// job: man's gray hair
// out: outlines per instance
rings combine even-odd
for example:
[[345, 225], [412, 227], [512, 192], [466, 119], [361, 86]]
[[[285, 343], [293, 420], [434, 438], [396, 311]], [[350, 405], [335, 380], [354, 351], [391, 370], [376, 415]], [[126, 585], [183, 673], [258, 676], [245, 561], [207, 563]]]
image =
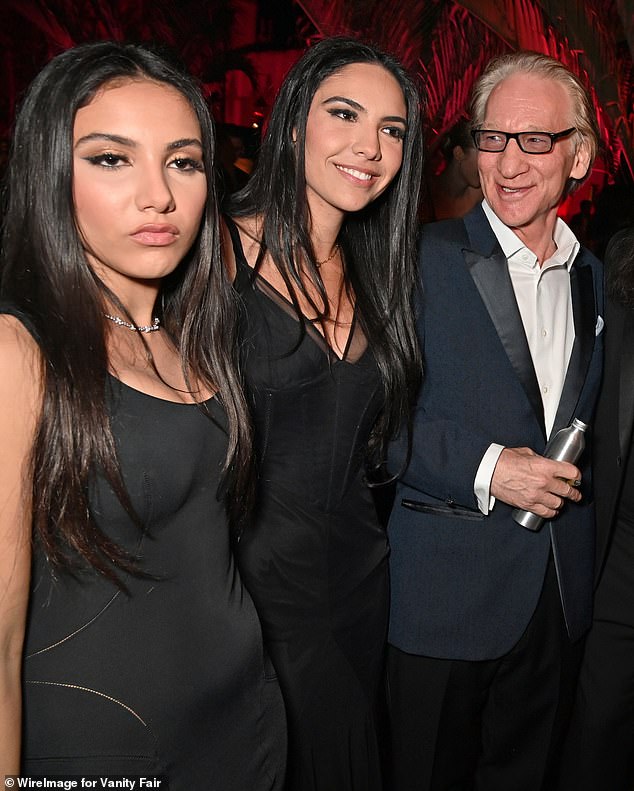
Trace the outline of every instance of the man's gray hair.
[[[576, 128], [576, 148], [583, 142], [587, 144], [590, 155], [590, 166], [595, 159], [598, 149], [600, 136], [597, 118], [591, 96], [579, 78], [558, 60], [540, 53], [528, 51], [519, 51], [496, 57], [490, 61], [474, 86], [471, 102], [472, 127], [476, 129], [481, 128], [485, 120], [486, 106], [491, 93], [498, 84], [505, 79], [519, 73], [530, 74], [561, 83], [566, 89], [572, 101], [574, 112], [572, 123]], [[542, 130], [546, 131], [561, 131], [559, 130]]]

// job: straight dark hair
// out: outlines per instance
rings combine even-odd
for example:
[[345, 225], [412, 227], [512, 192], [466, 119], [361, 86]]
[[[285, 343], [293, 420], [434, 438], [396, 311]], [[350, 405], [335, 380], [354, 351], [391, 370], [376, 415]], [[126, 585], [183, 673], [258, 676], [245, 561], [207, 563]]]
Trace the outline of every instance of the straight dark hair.
[[17, 117], [8, 172], [8, 199], [4, 226], [0, 294], [22, 314], [39, 343], [43, 361], [43, 404], [32, 454], [34, 532], [53, 566], [68, 567], [83, 559], [107, 577], [118, 580], [118, 569], [135, 569], [134, 560], [104, 535], [90, 511], [88, 489], [96, 473], [103, 474], [130, 515], [136, 519], [122, 481], [106, 406], [108, 362], [103, 314], [106, 294], [125, 310], [89, 267], [76, 222], [73, 198], [73, 130], [76, 111], [89, 103], [103, 86], [131, 80], [150, 80], [176, 89], [194, 109], [201, 130], [208, 198], [197, 239], [184, 260], [163, 283], [156, 310], [179, 352], [186, 381], [217, 389], [227, 415], [229, 440], [224, 472], [227, 496], [234, 518], [239, 517], [244, 493], [249, 491], [250, 423], [234, 359], [237, 303], [221, 263], [217, 200], [214, 184], [214, 131], [207, 107], [196, 83], [177, 66], [143, 46], [113, 42], [80, 45], [55, 57], [33, 81]]
[[[304, 331], [305, 327], [296, 295], [301, 293], [322, 321], [328, 319], [328, 302], [310, 238], [310, 214], [306, 196], [305, 163], [305, 142], [307, 118], [314, 95], [324, 80], [355, 63], [375, 64], [384, 68], [395, 78], [402, 90], [407, 110], [407, 123], [401, 168], [385, 192], [363, 210], [346, 216], [338, 240], [344, 254], [346, 287], [353, 291], [362, 326], [377, 361], [383, 384], [385, 404], [372, 436], [371, 447], [376, 464], [382, 463], [386, 443], [409, 418], [411, 405], [420, 381], [422, 365], [416, 337], [412, 301], [416, 280], [416, 238], [423, 155], [420, 93], [414, 81], [397, 59], [370, 44], [349, 37], [333, 37], [321, 41], [310, 48], [289, 72], [276, 98], [255, 169], [246, 187], [235, 195], [228, 209], [235, 216], [258, 215], [262, 221], [261, 246], [255, 268], [268, 252], [286, 284]], [[301, 276], [302, 263], [319, 294], [318, 305], [310, 298]]]

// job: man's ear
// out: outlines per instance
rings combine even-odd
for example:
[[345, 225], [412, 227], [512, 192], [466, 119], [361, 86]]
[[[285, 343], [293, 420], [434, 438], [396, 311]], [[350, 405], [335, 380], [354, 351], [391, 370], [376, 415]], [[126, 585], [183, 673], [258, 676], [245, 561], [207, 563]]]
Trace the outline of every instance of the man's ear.
[[579, 181], [583, 180], [587, 174], [590, 167], [591, 162], [590, 147], [587, 140], [583, 138], [575, 153], [573, 163], [569, 177]]
[[465, 159], [465, 154], [464, 149], [459, 145], [455, 145], [452, 151], [453, 156], [457, 161], [461, 161]]

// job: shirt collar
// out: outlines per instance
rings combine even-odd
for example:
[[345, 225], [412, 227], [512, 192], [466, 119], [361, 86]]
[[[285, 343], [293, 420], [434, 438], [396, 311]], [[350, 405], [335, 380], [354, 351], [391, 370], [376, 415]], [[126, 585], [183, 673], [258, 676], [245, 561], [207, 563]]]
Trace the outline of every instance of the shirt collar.
[[[553, 237], [557, 248], [555, 252], [544, 264], [554, 264], [565, 265], [569, 272], [580, 249], [580, 244], [571, 230], [561, 218], [557, 216]], [[520, 251], [527, 250], [534, 256], [533, 252], [529, 250], [511, 228], [504, 224], [493, 211], [485, 199], [482, 202], [482, 207], [493, 232], [497, 239], [508, 261]]]

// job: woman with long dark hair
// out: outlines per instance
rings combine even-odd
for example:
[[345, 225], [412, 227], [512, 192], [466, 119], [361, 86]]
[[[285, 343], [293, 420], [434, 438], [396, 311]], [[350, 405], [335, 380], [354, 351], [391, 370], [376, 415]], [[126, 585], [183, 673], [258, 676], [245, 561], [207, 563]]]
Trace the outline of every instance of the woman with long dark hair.
[[381, 467], [386, 443], [406, 419], [422, 371], [410, 305], [415, 279], [415, 233], [422, 160], [419, 95], [411, 78], [393, 57], [351, 38], [332, 38], [313, 45], [289, 73], [276, 99], [257, 165], [247, 186], [236, 195], [227, 220], [227, 257], [235, 268], [235, 286], [243, 301], [242, 354], [249, 399], [254, 414], [259, 479], [255, 522], [244, 529], [238, 549], [240, 566], [262, 620], [265, 637], [282, 686], [289, 723], [288, 790], [371, 791], [381, 786], [376, 714], [386, 633], [388, 585], [386, 540], [365, 478], [368, 467]]
[[9, 175], [1, 270], [0, 379], [0, 772], [45, 775], [167, 775], [171, 791], [209, 788], [270, 790], [281, 785], [284, 747], [284, 711], [274, 676], [267, 670], [257, 615], [235, 568], [230, 550], [228, 500], [241, 507], [249, 496], [250, 422], [234, 365], [236, 300], [221, 263], [216, 199], [213, 183], [213, 128], [203, 98], [189, 76], [143, 47], [104, 42], [66, 51], [46, 66], [31, 86], [17, 119]]

